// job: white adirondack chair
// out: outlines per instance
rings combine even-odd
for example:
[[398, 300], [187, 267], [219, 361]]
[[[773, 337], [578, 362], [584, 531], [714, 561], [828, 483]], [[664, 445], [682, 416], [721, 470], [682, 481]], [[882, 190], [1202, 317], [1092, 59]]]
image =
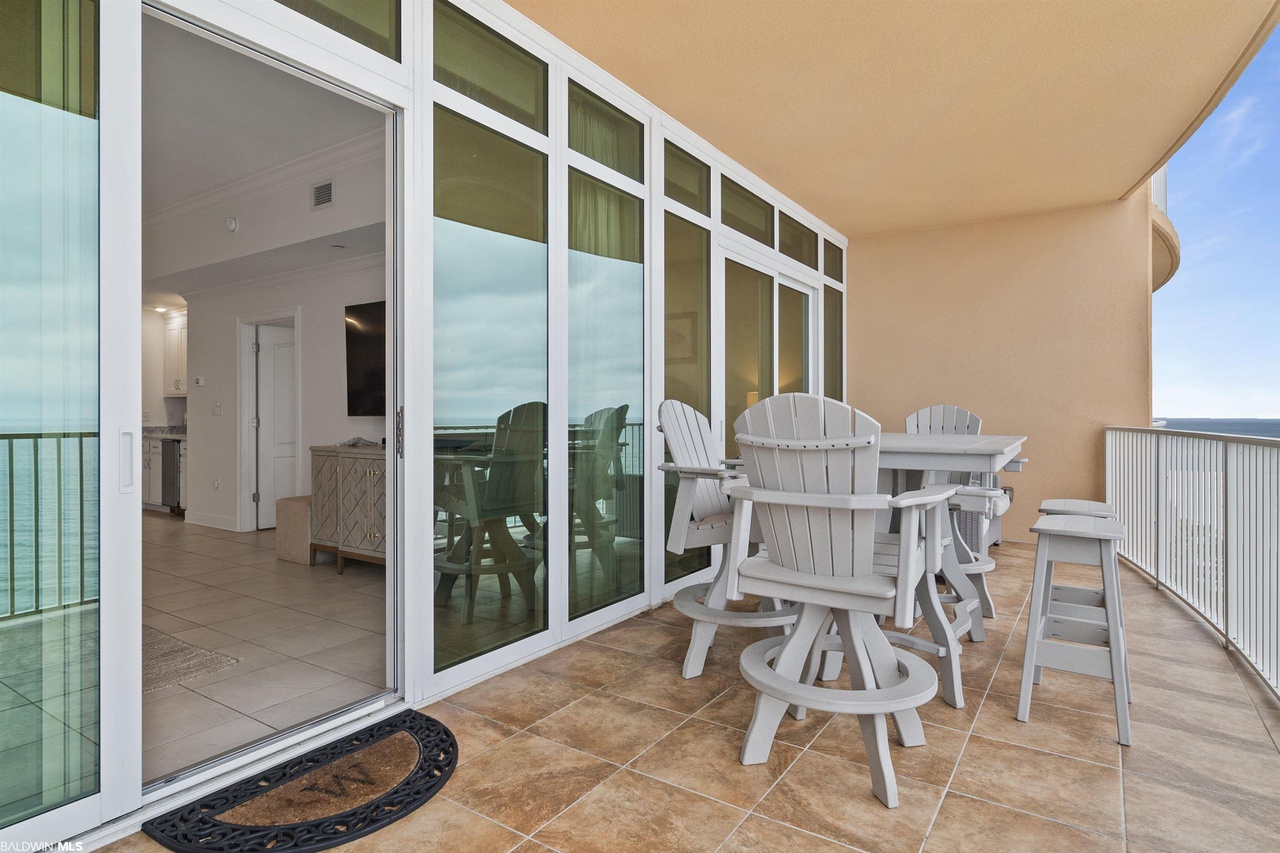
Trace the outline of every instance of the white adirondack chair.
[[[943, 509], [956, 487], [932, 486], [895, 497], [876, 493], [880, 428], [874, 420], [840, 402], [812, 395], [786, 394], [764, 400], [749, 409], [734, 423], [747, 479], [727, 483], [723, 489], [735, 500], [734, 555], [742, 553], [752, 515], [759, 520], [768, 556], [747, 557], [736, 569], [741, 591], [798, 603], [800, 614], [786, 638], [771, 638], [752, 644], [742, 654], [741, 669], [745, 679], [759, 691], [753, 718], [744, 741], [742, 764], [766, 762], [778, 725], [790, 706], [795, 717], [808, 708], [858, 715], [871, 769], [873, 792], [887, 807], [898, 806], [898, 793], [889, 751], [886, 715], [893, 715], [902, 745], [923, 746], [924, 734], [916, 708], [938, 693], [938, 676], [924, 659], [890, 645], [876, 618], [889, 618], [906, 631], [913, 623], [917, 588], [934, 583], [927, 563], [940, 561], [940, 548], [925, 548], [925, 521], [932, 521], [934, 544], [940, 540]], [[812, 686], [820, 655], [843, 650], [849, 664], [852, 690]], [[891, 564], [877, 557], [876, 512], [897, 509], [901, 515], [901, 541]], [[838, 634], [827, 633], [834, 622]]]
[[[961, 534], [961, 512], [979, 513], [984, 523], [979, 527], [985, 537], [985, 524], [1003, 514], [1010, 505], [1008, 494], [992, 485], [990, 478], [964, 473], [943, 472], [935, 477], [960, 486], [951, 503], [950, 524], [955, 555], [961, 570], [976, 590], [982, 616], [992, 619], [995, 615], [994, 604], [986, 583], [986, 574], [995, 568], [995, 560], [985, 553], [982, 542], [967, 542]], [[906, 433], [976, 435], [981, 433], [981, 418], [965, 409], [951, 405], [937, 405], [920, 409], [906, 418]], [[975, 623], [970, 632], [971, 639], [982, 640], [984, 632], [980, 623]], [[963, 597], [965, 591], [952, 590]]]
[[527, 609], [533, 613], [537, 600], [535, 573], [542, 556], [533, 548], [516, 541], [508, 524], [509, 518], [520, 518], [534, 539], [537, 513], [545, 512], [545, 482], [546, 403], [535, 401], [518, 406], [499, 417], [488, 454], [464, 454], [448, 457], [447, 464], [452, 472], [437, 472], [436, 503], [441, 510], [466, 522], [460, 536], [435, 555], [434, 568], [441, 575], [434, 600], [438, 607], [447, 603], [457, 578], [466, 578], [464, 624], [472, 624], [479, 577], [485, 574], [497, 575], [503, 597], [511, 595], [508, 577], [514, 577], [526, 601]]
[[[681, 554], [690, 549], [716, 545], [727, 546], [732, 532], [732, 509], [730, 501], [720, 490], [721, 482], [742, 476], [718, 459], [709, 421], [689, 405], [669, 399], [659, 406], [659, 429], [663, 434], [673, 462], [658, 465], [660, 470], [677, 474], [679, 482], [667, 547], [672, 553]], [[782, 608], [778, 602], [768, 602], [765, 610], [756, 613], [726, 610], [730, 597], [740, 601], [742, 594], [729, 589], [733, 580], [729, 549], [724, 547], [719, 569], [713, 581], [684, 588], [674, 598], [674, 607], [694, 621], [690, 643], [683, 666], [683, 676], [688, 679], [701, 675], [718, 625], [779, 629], [795, 621], [795, 608]], [[751, 541], [760, 542], [758, 531]]]
[[589, 414], [578, 431], [579, 437], [570, 448], [571, 475], [569, 487], [570, 507], [575, 519], [571, 545], [570, 595], [575, 597], [577, 582], [576, 551], [589, 547], [604, 576], [609, 589], [618, 589], [616, 546], [617, 516], [604, 513], [601, 506], [615, 500], [622, 481], [622, 462], [619, 441], [625, 426], [629, 405], [625, 404], [616, 408], [608, 407]]

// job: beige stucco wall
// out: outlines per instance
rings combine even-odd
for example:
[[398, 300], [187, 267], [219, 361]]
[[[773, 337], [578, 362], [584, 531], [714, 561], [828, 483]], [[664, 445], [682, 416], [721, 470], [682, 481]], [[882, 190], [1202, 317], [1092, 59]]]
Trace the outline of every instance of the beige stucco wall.
[[859, 239], [849, 244], [849, 401], [881, 422], [887, 430], [901, 431], [905, 415], [925, 405], [951, 402], [981, 415], [984, 433], [1028, 435], [1023, 454], [1031, 460], [1022, 473], [1004, 475], [1004, 483], [1017, 489], [1015, 502], [1004, 520], [1005, 538], [1028, 540], [1039, 502], [1046, 497], [1105, 498], [1104, 425], [1150, 425], [1151, 228], [1148, 195], [1140, 190], [1127, 200], [1049, 213]]

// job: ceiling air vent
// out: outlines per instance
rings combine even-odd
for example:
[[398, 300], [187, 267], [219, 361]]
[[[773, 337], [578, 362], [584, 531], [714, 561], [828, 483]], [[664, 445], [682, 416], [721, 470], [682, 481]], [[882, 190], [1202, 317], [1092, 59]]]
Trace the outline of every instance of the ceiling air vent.
[[332, 205], [334, 201], [334, 189], [332, 181], [325, 181], [325, 182], [313, 185], [311, 189], [311, 206], [313, 210], [328, 207]]

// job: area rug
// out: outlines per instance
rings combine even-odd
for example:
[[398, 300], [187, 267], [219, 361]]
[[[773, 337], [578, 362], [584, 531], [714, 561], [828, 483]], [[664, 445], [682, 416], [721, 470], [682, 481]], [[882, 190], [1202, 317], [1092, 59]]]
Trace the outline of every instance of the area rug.
[[143, 687], [144, 694], [226, 669], [238, 663], [240, 659], [192, 645], [156, 629], [144, 625], [142, 629]]
[[269, 853], [319, 851], [341, 845], [381, 829], [423, 805], [443, 787], [456, 766], [457, 740], [443, 724], [415, 711], [407, 711], [224, 789], [144, 824], [142, 830], [157, 842], [178, 853]]

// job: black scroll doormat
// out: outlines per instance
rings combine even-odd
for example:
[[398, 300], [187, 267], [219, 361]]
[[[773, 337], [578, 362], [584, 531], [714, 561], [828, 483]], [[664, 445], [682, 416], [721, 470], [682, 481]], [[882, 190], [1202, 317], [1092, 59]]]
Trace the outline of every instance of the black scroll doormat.
[[457, 743], [452, 733], [438, 721], [414, 711], [407, 711], [218, 791], [194, 803], [145, 823], [142, 830], [157, 842], [178, 853], [269, 853], [317, 851], [329, 849], [379, 830], [424, 804], [442, 788], [456, 767]]

